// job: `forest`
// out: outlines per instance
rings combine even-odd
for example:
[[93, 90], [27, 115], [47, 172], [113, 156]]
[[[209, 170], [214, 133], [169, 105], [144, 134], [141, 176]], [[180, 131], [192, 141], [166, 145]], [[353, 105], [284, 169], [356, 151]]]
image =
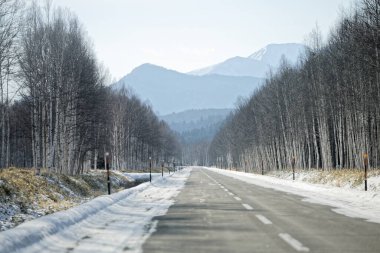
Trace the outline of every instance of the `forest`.
[[303, 169], [318, 169], [363, 168], [364, 157], [368, 154], [370, 168], [379, 168], [380, 162], [380, 12], [380, 0], [361, 0], [356, 2], [352, 10], [343, 13], [327, 39], [323, 40], [317, 28], [311, 33], [306, 54], [296, 66], [290, 66], [284, 58], [280, 70], [276, 73], [269, 73], [264, 85], [253, 93], [251, 97], [240, 104], [229, 117], [213, 140], [209, 150], [209, 159], [212, 164], [225, 168], [236, 168], [247, 171], [285, 170], [291, 168], [293, 160], [296, 168]]
[[19, 167], [42, 169], [72, 175], [81, 173], [90, 168], [104, 167], [104, 155], [108, 151], [112, 169], [131, 168], [140, 168], [149, 164], [149, 156], [155, 163], [170, 162], [180, 156], [180, 147], [176, 136], [164, 122], [159, 120], [150, 106], [144, 103], [135, 95], [127, 90], [116, 92], [107, 86], [110, 82], [109, 74], [102, 65], [98, 63], [92, 44], [78, 18], [68, 10], [53, 7], [48, 0], [42, 7], [35, 2], [27, 6], [21, 0], [0, 0], [0, 168]]

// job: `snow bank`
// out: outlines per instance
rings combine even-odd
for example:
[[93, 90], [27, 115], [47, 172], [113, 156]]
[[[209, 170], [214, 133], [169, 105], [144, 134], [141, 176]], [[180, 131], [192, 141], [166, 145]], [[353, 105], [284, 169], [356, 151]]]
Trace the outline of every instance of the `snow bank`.
[[[128, 179], [132, 181], [143, 182], [149, 181], [150, 177], [150, 173], [124, 173], [122, 174], [128, 178]], [[160, 173], [152, 173], [152, 178], [153, 180], [159, 177], [162, 177], [162, 174]], [[165, 174], [166, 176], [166, 173]]]
[[[163, 178], [158, 177], [152, 181], [108, 196], [101, 196], [81, 205], [68, 210], [52, 214], [23, 224], [13, 229], [0, 233], [0, 252], [38, 252], [42, 251], [55, 252], [102, 252], [109, 251], [110, 242], [115, 242], [110, 246], [127, 245], [119, 249], [112, 248], [112, 252], [140, 252], [142, 243], [149, 233], [154, 231], [154, 223], [151, 223], [153, 217], [165, 214], [173, 202], [172, 198], [177, 195], [189, 176], [190, 169], [186, 169]], [[103, 240], [104, 244], [99, 245]]]
[[[350, 217], [361, 218], [371, 222], [380, 223], [380, 192], [378, 191], [366, 192], [362, 190], [342, 188], [324, 185], [320, 185], [282, 179], [266, 176], [243, 173], [245, 172], [230, 171], [213, 168], [205, 168], [211, 171], [219, 173], [245, 182], [267, 188], [271, 188], [277, 190], [294, 194], [305, 197], [304, 201], [331, 206], [333, 211]], [[377, 176], [374, 180], [378, 180]]]

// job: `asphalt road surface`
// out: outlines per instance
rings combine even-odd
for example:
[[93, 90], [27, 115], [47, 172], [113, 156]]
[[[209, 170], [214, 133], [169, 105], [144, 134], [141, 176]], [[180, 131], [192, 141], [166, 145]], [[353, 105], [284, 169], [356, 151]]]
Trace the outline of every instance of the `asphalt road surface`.
[[176, 203], [170, 207], [167, 215], [155, 218], [158, 220], [157, 230], [145, 243], [142, 250], [146, 253], [153, 252], [184, 252], [224, 252], [228, 253], [237, 252], [248, 252], [252, 253], [263, 252], [273, 253], [284, 252], [357, 253], [380, 252], [380, 224], [370, 223], [363, 220], [348, 217], [332, 212], [331, 207], [304, 202], [301, 197], [253, 185], [200, 168], [194, 168], [185, 187], [176, 199]]

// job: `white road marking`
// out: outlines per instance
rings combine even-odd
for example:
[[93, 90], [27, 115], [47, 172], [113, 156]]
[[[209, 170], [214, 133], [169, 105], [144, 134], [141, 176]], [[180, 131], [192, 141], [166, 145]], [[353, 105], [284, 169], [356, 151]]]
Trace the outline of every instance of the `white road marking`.
[[239, 201], [243, 200], [240, 198], [235, 196], [235, 198], [234, 196], [235, 200]]
[[264, 224], [268, 225], [273, 224], [269, 219], [262, 215], [256, 215], [257, 218]]
[[224, 191], [228, 192], [228, 189], [224, 189]]
[[296, 250], [300, 252], [308, 252], [310, 251], [309, 248], [306, 247], [302, 245], [302, 243], [295, 239], [290, 235], [286, 233], [280, 233], [279, 236], [282, 239]]
[[210, 176], [202, 170], [200, 170], [200, 171], [213, 181], [216, 183], [218, 183], [215, 179]]
[[227, 193], [231, 196], [235, 195], [233, 193], [229, 192]]
[[253, 210], [253, 207], [249, 206], [251, 205], [245, 204], [241, 204], [248, 210]]

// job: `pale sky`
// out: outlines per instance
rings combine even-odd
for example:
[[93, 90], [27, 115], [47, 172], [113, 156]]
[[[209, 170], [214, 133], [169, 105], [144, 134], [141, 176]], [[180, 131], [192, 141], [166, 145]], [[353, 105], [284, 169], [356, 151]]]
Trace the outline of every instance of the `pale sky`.
[[347, 7], [351, 5], [352, 0], [178, 0], [54, 0], [55, 5], [67, 7], [77, 15], [87, 31], [94, 45], [99, 60], [109, 69], [112, 76], [118, 80], [127, 74], [134, 68], [144, 63], [151, 63], [182, 72], [186, 72], [217, 63], [234, 56], [247, 56], [270, 43], [302, 43], [317, 23], [322, 33], [326, 37], [330, 29], [336, 22], [342, 7]]

